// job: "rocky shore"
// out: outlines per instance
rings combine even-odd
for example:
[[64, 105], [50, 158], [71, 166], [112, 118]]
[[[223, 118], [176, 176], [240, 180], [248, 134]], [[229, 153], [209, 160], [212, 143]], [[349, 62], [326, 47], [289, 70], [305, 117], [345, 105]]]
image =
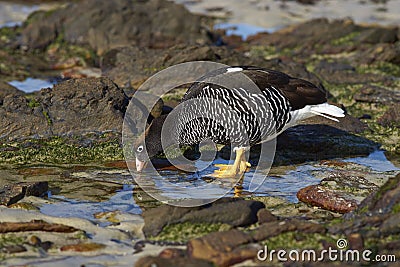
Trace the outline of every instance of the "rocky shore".
[[[362, 25], [347, 19], [341, 20], [315, 19], [293, 25], [272, 33], [259, 33], [245, 39], [213, 28], [214, 18], [191, 13], [181, 5], [162, 0], [136, 1], [121, 0], [111, 1], [91, 0], [60, 4], [56, 9], [33, 12], [21, 26], [0, 27], [0, 265], [65, 266], [77, 265], [122, 266], [294, 266], [333, 265], [325, 256], [323, 263], [262, 261], [256, 257], [266, 244], [269, 250], [312, 249], [318, 252], [330, 248], [338, 249], [337, 240], [342, 239], [348, 243], [343, 249], [371, 250], [373, 255], [393, 255], [400, 260], [400, 159], [399, 135], [400, 131], [400, 29], [394, 26]], [[301, 125], [289, 129], [278, 138], [275, 159], [264, 186], [254, 194], [244, 194], [238, 198], [227, 197], [207, 205], [194, 208], [173, 207], [154, 200], [135, 184], [124, 161], [121, 134], [124, 116], [133, 93], [152, 75], [170, 66], [188, 61], [212, 61], [229, 65], [252, 65], [278, 70], [310, 81], [330, 92], [329, 101], [347, 110], [346, 117], [338, 123], [319, 117], [307, 120]], [[8, 83], [14, 80], [23, 80], [30, 77], [57, 80], [57, 85], [27, 94]], [[155, 118], [176, 106], [185, 90], [175, 90], [161, 97], [151, 112]], [[314, 181], [301, 188], [283, 188], [282, 183], [292, 177], [296, 185], [296, 179], [310, 179]], [[257, 162], [260, 148], [253, 147], [249, 159]], [[280, 188], [286, 192], [275, 194], [271, 188]], [[349, 265], [358, 266], [359, 262], [345, 262]], [[398, 266], [389, 262], [379, 266]], [[219, 153], [223, 159], [225, 154], [224, 148]], [[364, 261], [365, 266], [376, 264]]]

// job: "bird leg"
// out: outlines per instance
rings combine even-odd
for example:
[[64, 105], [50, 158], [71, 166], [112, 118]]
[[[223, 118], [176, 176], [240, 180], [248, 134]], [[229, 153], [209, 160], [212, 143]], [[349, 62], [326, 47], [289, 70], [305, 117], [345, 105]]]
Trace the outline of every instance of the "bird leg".
[[217, 178], [235, 178], [237, 177], [242, 179], [243, 176], [246, 170], [250, 167], [251, 167], [250, 163], [247, 162], [245, 156], [245, 152], [246, 148], [242, 147], [236, 149], [236, 157], [233, 165], [223, 164], [215, 164], [215, 166], [219, 168], [218, 170], [214, 171], [214, 173], [210, 176]]

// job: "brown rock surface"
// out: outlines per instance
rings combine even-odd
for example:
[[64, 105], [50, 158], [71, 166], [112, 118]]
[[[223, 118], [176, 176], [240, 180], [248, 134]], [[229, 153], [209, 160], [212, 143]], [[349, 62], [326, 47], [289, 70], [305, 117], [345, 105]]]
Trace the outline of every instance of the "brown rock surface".
[[229, 231], [212, 233], [203, 237], [195, 239], [189, 241], [188, 246], [188, 252], [190, 257], [212, 261], [212, 262], [221, 267], [228, 266], [241, 262], [245, 260], [255, 258], [257, 254], [258, 248], [254, 246], [246, 246], [246, 244], [250, 243], [252, 240], [251, 236], [235, 229]]
[[332, 211], [342, 213], [346, 213], [354, 210], [357, 208], [357, 204], [355, 201], [346, 199], [345, 197], [340, 195], [334, 191], [323, 187], [319, 185], [312, 185], [302, 189], [298, 191], [297, 196], [300, 201]]

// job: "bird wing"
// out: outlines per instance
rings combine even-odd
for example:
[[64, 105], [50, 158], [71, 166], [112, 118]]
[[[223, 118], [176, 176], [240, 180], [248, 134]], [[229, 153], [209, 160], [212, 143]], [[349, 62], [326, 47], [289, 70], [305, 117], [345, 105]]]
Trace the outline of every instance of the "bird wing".
[[277, 71], [256, 67], [248, 66], [234, 66], [220, 69], [210, 72], [197, 80], [199, 81], [192, 84], [182, 99], [184, 101], [198, 96], [206, 86], [213, 88], [219, 88], [223, 87], [228, 88], [242, 88], [252, 93], [259, 93], [262, 91], [276, 89], [280, 91], [288, 100], [293, 110], [301, 109], [307, 105], [314, 105], [323, 103], [327, 101], [326, 96], [326, 91], [305, 80], [291, 77], [284, 73]]
[[242, 67], [244, 75], [245, 74], [258, 86], [261, 91], [268, 90], [272, 87], [279, 90], [288, 100], [293, 110], [301, 109], [307, 105], [314, 105], [324, 103], [327, 101], [326, 97], [327, 93], [324, 89], [320, 88], [305, 80], [291, 77], [284, 73], [277, 71], [254, 67]]

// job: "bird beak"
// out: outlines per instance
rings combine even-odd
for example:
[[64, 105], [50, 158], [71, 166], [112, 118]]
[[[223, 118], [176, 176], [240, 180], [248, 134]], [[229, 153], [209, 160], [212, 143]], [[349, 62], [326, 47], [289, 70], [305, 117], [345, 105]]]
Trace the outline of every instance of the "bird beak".
[[140, 161], [140, 160], [136, 158], [136, 166], [137, 172], [140, 172], [146, 167], [147, 163], [146, 161]]

